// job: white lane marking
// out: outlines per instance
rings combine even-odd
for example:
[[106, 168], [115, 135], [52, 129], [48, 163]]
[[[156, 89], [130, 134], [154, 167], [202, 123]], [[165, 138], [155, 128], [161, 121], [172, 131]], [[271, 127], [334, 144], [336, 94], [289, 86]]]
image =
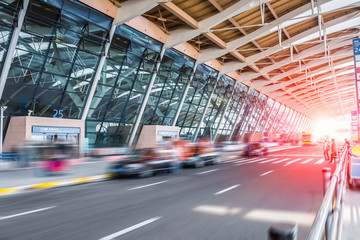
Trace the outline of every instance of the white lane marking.
[[261, 161], [265, 159], [266, 158], [262, 158], [258, 159], [250, 160], [249, 161], [236, 164], [234, 165], [237, 166], [249, 163], [253, 163]]
[[128, 189], [129, 190], [134, 190], [143, 188], [156, 185], [161, 184], [169, 181], [166, 181], [168, 180], [164, 181], [163, 181], [150, 184], [140, 186]]
[[302, 159], [303, 158], [297, 158], [297, 159], [287, 162], [289, 163], [284, 164], [284, 166], [287, 166]]
[[212, 172], [219, 170], [220, 169], [213, 169], [211, 170], [210, 170], [202, 172], [196, 173], [198, 175], [204, 174]]
[[271, 171], [266, 172], [260, 175], [260, 176], [264, 176], [268, 174], [273, 172], [275, 170], [271, 170]]
[[314, 164], [320, 164], [324, 162], [324, 158], [321, 159]]
[[238, 185], [235, 185], [220, 191], [215, 193], [214, 195], [218, 195], [224, 193], [233, 189], [239, 186], [240, 186], [240, 184], [236, 184]]
[[314, 159], [312, 158], [310, 158], [300, 163], [301, 164], [306, 164]]
[[162, 217], [155, 217], [137, 224], [122, 230], [107, 236], [100, 239], [101, 240], [110, 240], [127, 233], [136, 229], [144, 226], [151, 223], [156, 221], [160, 219]]
[[289, 160], [291, 158], [284, 158], [286, 159], [282, 159], [272, 163], [273, 164], [275, 164]]
[[232, 162], [236, 163], [240, 162], [249, 161], [249, 159], [247, 158], [242, 158], [238, 159]]
[[272, 158], [274, 159], [271, 159], [261, 162], [258, 163], [262, 163], [260, 164], [265, 163], [272, 161], [278, 160], [280, 158]]
[[20, 216], [29, 214], [38, 212], [43, 211], [57, 207], [58, 206], [53, 206], [49, 207], [33, 210], [25, 212], [12, 215], [1, 217], [0, 216], [0, 220], [3, 220], [11, 218]]

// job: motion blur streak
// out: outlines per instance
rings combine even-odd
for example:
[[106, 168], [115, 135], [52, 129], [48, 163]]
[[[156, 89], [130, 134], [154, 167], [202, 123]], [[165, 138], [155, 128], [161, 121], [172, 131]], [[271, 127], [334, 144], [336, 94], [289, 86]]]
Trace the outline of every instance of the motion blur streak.
[[0, 220], [3, 220], [16, 217], [29, 214], [38, 212], [43, 211], [57, 207], [55, 206], [50, 206], [52, 207], [48, 207], [34, 210], [21, 213], [8, 216], [2, 217], [0, 217]]
[[243, 210], [240, 208], [236, 208], [238, 207], [232, 208], [224, 206], [205, 205], [201, 205], [193, 209], [193, 211], [205, 213], [215, 215], [222, 215], [220, 216], [229, 215], [235, 215], [241, 212]]
[[295, 222], [301, 225], [304, 225], [311, 226], [312, 223], [315, 217], [315, 214], [300, 212], [289, 211], [277, 210], [272, 210], [259, 209], [251, 211], [249, 213], [244, 216], [244, 218], [245, 218], [258, 221], [273, 222], [277, 222], [281, 221], [288, 222]]
[[105, 237], [100, 239], [101, 240], [110, 240], [127, 233], [141, 227], [151, 223], [160, 219], [162, 217], [155, 217], [151, 219], [150, 219], [135, 225], [120, 231]]
[[137, 187], [135, 187], [127, 190], [135, 190], [147, 187], [156, 185], [161, 184], [169, 181], [160, 181], [162, 182], [158, 182], [154, 183], [141, 186]]

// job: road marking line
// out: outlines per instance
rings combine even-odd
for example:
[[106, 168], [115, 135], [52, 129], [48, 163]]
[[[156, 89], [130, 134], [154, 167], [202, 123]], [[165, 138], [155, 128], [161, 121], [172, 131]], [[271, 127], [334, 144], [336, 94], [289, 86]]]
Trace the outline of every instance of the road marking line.
[[284, 158], [286, 159], [282, 159], [272, 163], [273, 164], [275, 164], [289, 160], [291, 158]]
[[250, 162], [256, 160], [257, 160], [257, 158], [253, 158], [249, 159], [248, 158], [244, 158], [244, 159], [239, 160], [233, 163], [235, 163]]
[[268, 174], [273, 172], [275, 170], [271, 170], [271, 171], [266, 172], [260, 175], [260, 176], [264, 176]]
[[286, 166], [287, 166], [302, 159], [303, 158], [300, 158], [293, 160], [283, 165]]
[[266, 163], [272, 161], [274, 161], [280, 158], [272, 158], [274, 159], [265, 160], [267, 161], [259, 162], [260, 163]]
[[11, 218], [20, 216], [29, 214], [38, 212], [43, 211], [57, 207], [58, 206], [53, 206], [49, 207], [33, 210], [17, 214], [7, 216], [3, 217], [0, 217], [0, 220], [3, 220]]
[[253, 163], [258, 162], [264, 160], [264, 158], [259, 158], [261, 159], [257, 159], [249, 161], [236, 164], [234, 165], [237, 166], [249, 163]]
[[43, 183], [35, 184], [32, 185], [31, 188], [36, 189], [45, 188], [49, 188], [59, 186], [61, 185], [61, 181], [56, 181], [52, 182], [47, 182]]
[[312, 158], [310, 158], [300, 163], [301, 164], [306, 164], [314, 159]]
[[204, 174], [212, 172], [219, 170], [220, 169], [213, 169], [211, 170], [210, 170], [202, 172], [196, 173], [198, 175]]
[[157, 185], [162, 183], [169, 182], [167, 180], [165, 181], [163, 181], [150, 184], [144, 185], [141, 186], [128, 189], [129, 190], [135, 190], [151, 186]]
[[101, 240], [110, 240], [127, 233], [136, 229], [144, 226], [151, 223], [156, 221], [160, 219], [162, 217], [155, 217], [137, 224], [122, 230], [107, 236], [100, 239]]
[[238, 185], [235, 185], [220, 191], [215, 193], [214, 195], [218, 195], [224, 193], [233, 189], [239, 186], [240, 186], [240, 184], [236, 184]]
[[10, 188], [0, 189], [0, 195], [3, 194], [7, 194], [12, 193], [18, 190], [18, 188], [17, 187], [14, 187]]
[[314, 164], [320, 164], [324, 162], [324, 158], [321, 159]]
[[237, 155], [231, 155], [233, 156], [228, 157], [232, 159], [233, 158], [237, 158], [239, 156]]
[[240, 162], [249, 161], [249, 159], [245, 158], [242, 158], [238, 159], [232, 162], [236, 163]]

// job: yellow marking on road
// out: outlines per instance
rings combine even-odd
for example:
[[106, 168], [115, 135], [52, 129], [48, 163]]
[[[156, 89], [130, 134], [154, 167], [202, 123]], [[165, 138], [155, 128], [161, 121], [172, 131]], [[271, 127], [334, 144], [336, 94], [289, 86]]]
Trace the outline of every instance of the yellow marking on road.
[[80, 177], [82, 178], [77, 178], [72, 180], [73, 183], [80, 183], [87, 182], [93, 180], [93, 177]]
[[48, 188], [57, 186], [61, 185], [61, 182], [59, 181], [53, 181], [55, 182], [50, 182], [35, 184], [30, 187], [34, 189]]
[[18, 189], [16, 188], [6, 188], [4, 189], [0, 189], [0, 194], [6, 194], [14, 192]]

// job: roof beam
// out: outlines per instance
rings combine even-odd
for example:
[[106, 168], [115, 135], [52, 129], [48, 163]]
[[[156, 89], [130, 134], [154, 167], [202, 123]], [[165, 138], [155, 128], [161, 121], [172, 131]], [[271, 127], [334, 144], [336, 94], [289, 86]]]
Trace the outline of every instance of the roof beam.
[[[295, 78], [291, 80], [276, 84], [270, 86], [266, 86], [263, 88], [263, 92], [266, 93], [279, 89], [283, 88], [288, 85], [295, 83], [302, 80], [306, 78], [306, 76], [304, 73], [303, 75]], [[310, 68], [327, 63], [329, 61], [325, 59], [319, 59], [321, 60], [316, 60], [311, 62], [304, 67], [309, 68]], [[342, 53], [347, 51], [341, 51], [337, 53], [339, 54], [335, 54], [331, 57], [335, 60], [338, 59], [343, 58]], [[325, 71], [327, 71], [329, 67], [327, 66], [317, 69], [318, 72]], [[336, 63], [336, 65], [340, 65], [348, 62], [350, 60], [346, 59]], [[298, 72], [298, 69], [295, 71]]]
[[[217, 49], [209, 49], [205, 50], [199, 60], [201, 62], [205, 62], [209, 60], [217, 58], [228, 53], [229, 52], [236, 51], [237, 48], [251, 41], [267, 35], [274, 32], [278, 31], [279, 21], [282, 29], [292, 25], [314, 17], [311, 13], [311, 3], [308, 3], [285, 15], [281, 17], [276, 21], [268, 24], [253, 32], [248, 35], [230, 42], [228, 44], [228, 48], [223, 50]], [[319, 0], [317, 8], [319, 8], [319, 11], [321, 14], [350, 5], [357, 2], [356, 0], [343, 1], [339, 1], [334, 5], [334, 1], [328, 0]]]
[[160, 5], [177, 17], [188, 25], [194, 29], [198, 29], [199, 28], [199, 24], [196, 20], [186, 13], [172, 2], [169, 2], [165, 3], [161, 3]]
[[[240, 32], [245, 35], [249, 34], [244, 30], [246, 29], [241, 28], [234, 18], [229, 18], [228, 20], [236, 27], [237, 27]], [[264, 78], [268, 80], [270, 80], [270, 77], [266, 74], [261, 74], [260, 69], [255, 65], [250, 65], [249, 67], [254, 70], [254, 71], [260, 75], [263, 75]], [[209, 2], [221, 12], [225, 10], [215, 1], [217, 0], [209, 0]], [[242, 62], [246, 62], [246, 58], [239, 53], [237, 52], [231, 52], [232, 55], [236, 57], [240, 55], [242, 59], [238, 59]], [[254, 40], [252, 42], [255, 46], [259, 48], [260, 51], [263, 51], [262, 47]], [[273, 63], [274, 63], [272, 59], [270, 59]], [[205, 32], [204, 36], [206, 34]]]
[[221, 48], [225, 49], [226, 47], [226, 42], [224, 41], [213, 33], [209, 33], [211, 32], [207, 33], [202, 34]]
[[117, 14], [114, 20], [113, 21], [113, 25], [120, 25], [150, 10], [158, 5], [159, 0], [133, 0], [131, 1], [127, 1], [121, 4], [121, 7], [118, 9]]
[[[242, 76], [243, 81], [248, 81], [258, 77], [262, 75], [260, 74], [265, 74], [270, 72], [283, 66], [285, 66], [291, 63], [291, 58], [289, 57], [277, 63], [268, 66], [261, 69], [261, 73], [247, 72], [243, 73]], [[324, 51], [324, 49], [323, 45], [317, 45], [313, 47], [312, 47], [301, 52], [297, 57], [298, 60], [307, 58], [314, 55], [318, 54]], [[340, 46], [342, 47], [348, 45], [352, 47], [352, 41], [347, 39], [346, 40], [342, 39], [334, 39], [336, 40], [331, 40], [328, 44], [328, 45], [331, 49], [335, 49]], [[265, 85], [269, 82], [266, 82], [266, 80], [264, 85]]]
[[[284, 41], [282, 47], [278, 45], [267, 50], [263, 52], [259, 53], [247, 58], [248, 63], [229, 63], [224, 65], [222, 72], [223, 73], [231, 72], [245, 67], [251, 64], [277, 52], [281, 51], [286, 48], [292, 44], [296, 44], [302, 42], [311, 40], [319, 37], [318, 26], [312, 28], [297, 35], [288, 40]], [[327, 22], [325, 25], [328, 34], [334, 33], [350, 27], [354, 27], [358, 26], [358, 22], [360, 21], [360, 17], [358, 13], [352, 13]], [[207, 49], [199, 56], [199, 62], [203, 62], [200, 59], [206, 59], [201, 56], [206, 54]], [[216, 50], [212, 50], [213, 52]]]
[[[190, 30], [179, 29], [172, 32], [171, 33], [165, 45], [165, 48], [170, 48], [182, 43], [190, 40], [197, 36], [201, 35], [203, 33], [208, 32], [211, 28], [228, 19], [241, 13], [251, 9], [259, 5], [259, 1], [247, 0], [243, 0], [236, 3], [230, 7], [221, 12], [210, 17], [204, 20], [199, 22], [199, 26], [198, 29]], [[211, 61], [216, 58], [212, 58]], [[268, 0], [264, 0], [267, 2]]]

